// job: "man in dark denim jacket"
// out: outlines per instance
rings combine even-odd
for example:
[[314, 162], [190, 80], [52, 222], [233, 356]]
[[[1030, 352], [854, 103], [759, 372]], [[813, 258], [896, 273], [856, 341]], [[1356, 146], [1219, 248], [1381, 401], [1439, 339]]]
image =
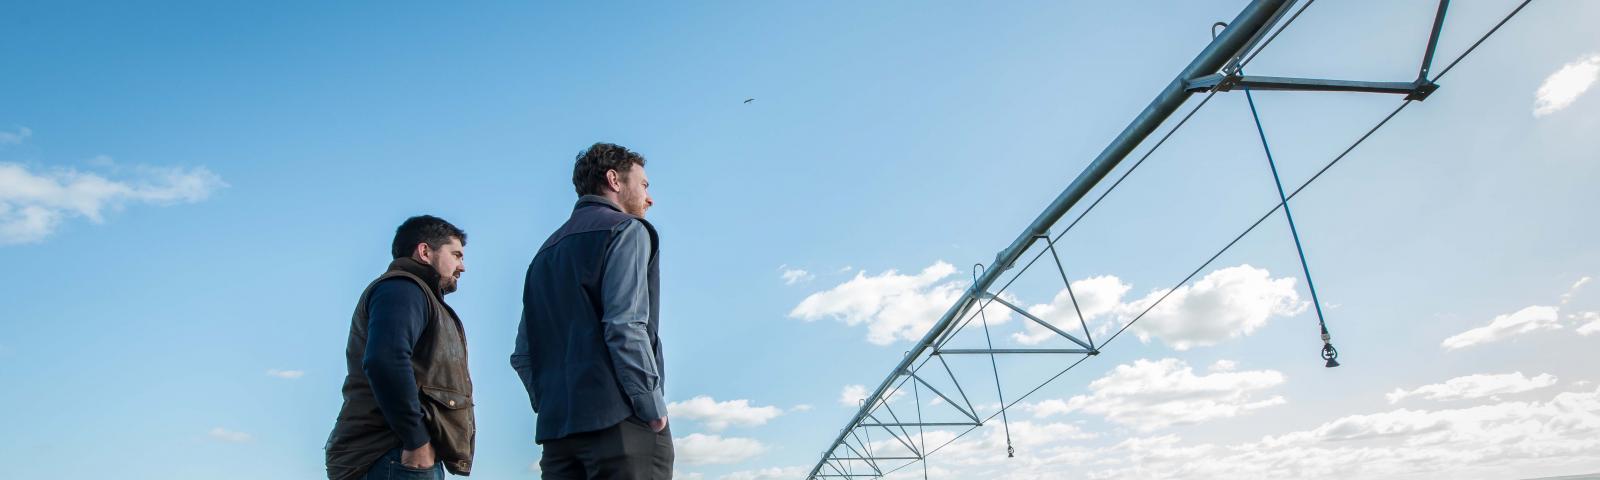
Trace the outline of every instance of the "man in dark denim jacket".
[[664, 396], [664, 364], [659, 336], [659, 302], [658, 237], [653, 226], [642, 218], [652, 203], [642, 156], [621, 146], [599, 142], [578, 155], [573, 180], [579, 199], [570, 218], [541, 246], [528, 268], [524, 292], [524, 309], [511, 362], [526, 387], [537, 418], [535, 440], [544, 447], [540, 465], [545, 479], [669, 479], [672, 473], [673, 451]]

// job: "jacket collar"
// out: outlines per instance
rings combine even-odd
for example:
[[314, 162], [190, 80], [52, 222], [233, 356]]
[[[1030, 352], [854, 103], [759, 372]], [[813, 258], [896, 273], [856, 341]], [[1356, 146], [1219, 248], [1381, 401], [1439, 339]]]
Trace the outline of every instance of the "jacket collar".
[[583, 195], [578, 200], [574, 208], [575, 210], [589, 204], [599, 205], [620, 212], [623, 210], [614, 202], [602, 196], [596, 195]]
[[387, 271], [402, 271], [416, 276], [424, 280], [436, 298], [441, 298], [439, 290], [439, 282], [441, 277], [433, 267], [416, 260], [410, 257], [401, 257], [393, 260], [389, 266]]

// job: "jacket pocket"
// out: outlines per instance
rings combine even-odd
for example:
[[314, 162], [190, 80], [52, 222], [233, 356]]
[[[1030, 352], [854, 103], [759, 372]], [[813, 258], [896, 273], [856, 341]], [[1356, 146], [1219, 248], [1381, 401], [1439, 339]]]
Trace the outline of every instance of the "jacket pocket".
[[475, 429], [472, 398], [470, 394], [444, 389], [429, 387], [422, 387], [423, 409], [431, 443], [442, 461], [455, 473], [459, 475], [465, 474], [456, 465], [465, 465], [469, 469], [473, 454], [473, 447], [475, 436]]

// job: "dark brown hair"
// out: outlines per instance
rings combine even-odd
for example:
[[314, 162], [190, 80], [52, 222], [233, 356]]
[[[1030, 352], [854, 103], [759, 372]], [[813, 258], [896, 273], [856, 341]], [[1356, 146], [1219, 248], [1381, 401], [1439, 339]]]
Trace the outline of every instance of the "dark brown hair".
[[600, 195], [607, 184], [606, 171], [616, 170], [621, 177], [625, 177], [634, 164], [644, 167], [646, 161], [643, 156], [624, 147], [614, 144], [601, 142], [594, 144], [583, 151], [576, 158], [573, 176], [573, 184], [578, 195]]

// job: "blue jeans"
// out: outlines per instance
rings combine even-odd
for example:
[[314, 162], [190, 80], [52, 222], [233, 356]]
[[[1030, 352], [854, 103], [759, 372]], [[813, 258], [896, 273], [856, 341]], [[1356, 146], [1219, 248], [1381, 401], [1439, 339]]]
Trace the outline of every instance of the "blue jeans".
[[401, 449], [397, 448], [386, 453], [375, 462], [364, 478], [366, 480], [444, 480], [445, 474], [442, 463], [437, 462], [427, 470], [419, 470], [408, 467], [401, 464]]

